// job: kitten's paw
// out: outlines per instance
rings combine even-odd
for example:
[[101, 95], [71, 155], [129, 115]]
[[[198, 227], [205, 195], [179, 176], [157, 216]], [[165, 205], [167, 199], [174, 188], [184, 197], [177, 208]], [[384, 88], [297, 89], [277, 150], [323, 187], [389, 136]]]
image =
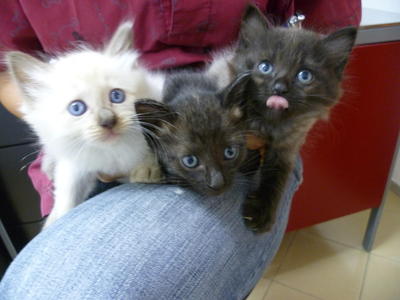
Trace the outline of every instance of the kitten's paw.
[[257, 233], [262, 233], [267, 232], [271, 230], [274, 223], [273, 219], [270, 212], [262, 205], [255, 203], [256, 197], [253, 195], [249, 195], [246, 202], [243, 206], [242, 213], [243, 219], [246, 226], [251, 230]]
[[59, 217], [58, 215], [54, 213], [50, 213], [47, 217], [42, 227], [42, 230], [46, 229], [48, 227], [56, 221]]
[[145, 163], [140, 165], [133, 170], [130, 175], [129, 180], [130, 182], [151, 183], [155, 183], [160, 182], [163, 178], [163, 174], [161, 170], [160, 166], [157, 162], [153, 162], [151, 163]]

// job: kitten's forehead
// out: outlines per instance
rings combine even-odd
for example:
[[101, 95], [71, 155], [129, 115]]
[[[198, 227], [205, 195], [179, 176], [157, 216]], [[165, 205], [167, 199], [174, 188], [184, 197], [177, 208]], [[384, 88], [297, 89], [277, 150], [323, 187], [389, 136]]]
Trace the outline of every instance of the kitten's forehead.
[[129, 53], [125, 55], [113, 56], [108, 56], [96, 51], [91, 51], [87, 50], [68, 54], [59, 58], [51, 63], [51, 70], [47, 75], [47, 79], [48, 85], [56, 89], [66, 89], [68, 94], [75, 93], [86, 92], [114, 88], [125, 88], [133, 92], [142, 84], [143, 77], [138, 75], [139, 71], [136, 65], [137, 56], [135, 52]]
[[84, 77], [93, 76], [97, 74], [105, 76], [107, 74], [112, 74], [130, 72], [135, 69], [138, 56], [136, 52], [131, 52], [116, 56], [110, 56], [102, 54], [101, 52], [87, 50], [85, 51], [78, 51], [62, 56], [51, 62], [53, 73], [57, 75], [64, 75], [68, 76], [70, 73], [72, 78], [73, 76]]
[[238, 130], [237, 125], [232, 122], [231, 113], [228, 109], [223, 108], [218, 98], [209, 95], [193, 95], [191, 101], [183, 102], [179, 105], [178, 110], [179, 119], [178, 123], [179, 129], [177, 130], [184, 132], [184, 134], [188, 139], [200, 144], [212, 144], [216, 142], [228, 142]]
[[200, 95], [193, 95], [185, 99], [188, 101], [180, 101], [181, 105], [177, 107], [177, 109], [181, 117], [183, 123], [191, 124], [192, 123], [197, 125], [195, 126], [187, 126], [192, 128], [195, 130], [199, 129], [199, 132], [205, 126], [218, 126], [221, 122], [221, 117], [222, 109], [218, 99], [210, 96]]
[[308, 60], [312, 60], [318, 57], [319, 47], [319, 37], [316, 33], [304, 30], [294, 28], [290, 29], [284, 28], [274, 28], [266, 31], [265, 37], [261, 39], [257, 51], [259, 56], [272, 60], [285, 62], [287, 64], [298, 64]]

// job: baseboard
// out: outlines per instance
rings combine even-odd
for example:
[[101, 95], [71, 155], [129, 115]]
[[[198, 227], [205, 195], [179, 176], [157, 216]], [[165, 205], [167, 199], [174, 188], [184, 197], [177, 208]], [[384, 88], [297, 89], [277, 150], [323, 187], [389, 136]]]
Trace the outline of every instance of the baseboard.
[[392, 180], [391, 179], [391, 183], [390, 188], [396, 195], [400, 197], [400, 184]]

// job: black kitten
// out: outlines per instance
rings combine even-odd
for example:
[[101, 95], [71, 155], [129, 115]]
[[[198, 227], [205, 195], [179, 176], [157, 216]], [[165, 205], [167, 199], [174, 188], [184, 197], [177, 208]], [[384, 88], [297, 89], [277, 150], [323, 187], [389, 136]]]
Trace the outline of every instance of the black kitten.
[[246, 74], [242, 75], [227, 87], [221, 90], [217, 87], [215, 83], [200, 73], [188, 72], [180, 72], [167, 78], [164, 86], [163, 103], [149, 100], [140, 101], [135, 104], [143, 125], [153, 131], [153, 144], [161, 165], [166, 175], [167, 182], [188, 185], [202, 194], [209, 195], [216, 195], [220, 194], [230, 187], [241, 163], [246, 156], [245, 139], [245, 113], [241, 107], [243, 100], [242, 93], [250, 75]]
[[255, 231], [260, 232], [268, 231], [274, 222], [276, 209], [283, 192], [290, 173], [293, 169], [295, 160], [309, 130], [317, 120], [327, 116], [331, 107], [337, 102], [341, 94], [340, 85], [344, 69], [356, 38], [356, 29], [351, 27], [342, 29], [326, 36], [302, 29], [292, 28], [268, 27], [268, 22], [259, 10], [253, 6], [249, 6], [243, 17], [238, 44], [233, 56], [230, 67], [234, 74], [251, 71], [251, 78], [247, 91], [247, 111], [250, 130], [255, 130], [260, 137], [266, 141], [266, 155], [261, 168], [261, 183], [258, 188], [250, 194], [242, 209], [246, 224]]

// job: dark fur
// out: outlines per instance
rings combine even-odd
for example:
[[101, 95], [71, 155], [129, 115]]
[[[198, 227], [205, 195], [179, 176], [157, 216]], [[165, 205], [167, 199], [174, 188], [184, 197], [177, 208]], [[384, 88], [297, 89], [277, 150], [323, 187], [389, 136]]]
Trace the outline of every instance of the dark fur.
[[[267, 153], [265, 161], [261, 168], [261, 183], [258, 189], [250, 195], [244, 205], [243, 210], [246, 224], [255, 231], [260, 232], [268, 231], [271, 227], [275, 220], [275, 212], [289, 176], [294, 166], [295, 160], [309, 130], [316, 121], [327, 116], [331, 107], [337, 102], [341, 94], [340, 84], [347, 60], [353, 46], [356, 34], [356, 28], [346, 28], [324, 37], [310, 31], [294, 28], [268, 28], [268, 23], [260, 11], [253, 6], [249, 6], [243, 18], [238, 45], [232, 66], [237, 74], [248, 71], [252, 72], [252, 79], [249, 83], [248, 94], [248, 108], [249, 128], [267, 140]], [[275, 94], [285, 97], [289, 103], [289, 108], [284, 110], [274, 110], [266, 106], [266, 101], [268, 97]], [[308, 85], [304, 85], [296, 79], [296, 74], [303, 69], [311, 70], [315, 80]], [[260, 72], [256, 66], [266, 59], [274, 65], [274, 71], [267, 75]], [[282, 92], [273, 89], [277, 84], [284, 85], [287, 90]]]
[[[138, 112], [151, 112], [158, 114], [154, 120], [159, 119], [158, 127], [154, 131], [157, 136], [153, 142], [161, 164], [166, 174], [168, 182], [189, 185], [201, 194], [210, 195], [218, 195], [230, 187], [239, 167], [246, 156], [244, 129], [245, 113], [241, 110], [242, 99], [242, 91], [249, 78], [249, 74], [243, 75], [226, 88], [220, 91], [214, 82], [206, 78], [202, 74], [189, 72], [182, 72], [170, 76], [166, 81], [163, 96], [163, 104], [155, 102], [141, 101], [136, 105]], [[186, 168], [180, 159], [187, 155], [196, 155], [201, 163], [195, 168]], [[239, 150], [239, 154], [235, 159], [229, 160], [224, 159], [224, 149], [229, 146], [236, 146]], [[149, 105], [155, 106], [149, 109]]]

